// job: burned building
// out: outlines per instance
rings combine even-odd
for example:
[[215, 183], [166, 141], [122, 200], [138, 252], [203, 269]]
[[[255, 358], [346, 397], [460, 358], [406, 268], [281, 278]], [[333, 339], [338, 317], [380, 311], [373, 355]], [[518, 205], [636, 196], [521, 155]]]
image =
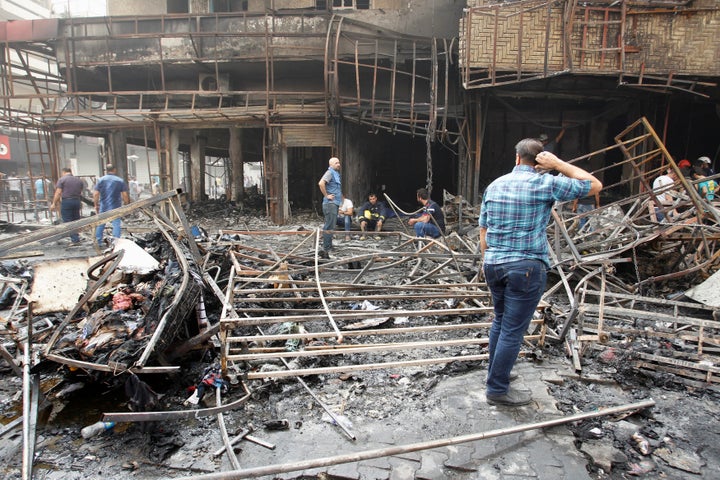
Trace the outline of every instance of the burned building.
[[[678, 178], [675, 203], [662, 205], [651, 181], [668, 168], [680, 170], [673, 157], [716, 156], [717, 48], [711, 40], [717, 30], [718, 7], [710, 1], [529, 1], [481, 2], [373, 0], [293, 1], [130, 1], [109, 3], [108, 16], [4, 23], [3, 123], [14, 168], [53, 173], [68, 164], [64, 143], [76, 136], [97, 139], [98, 163], [115, 162], [125, 177], [134, 174], [138, 163], [167, 190], [121, 208], [0, 242], [0, 255], [36, 245], [56, 245], [38, 253], [73, 253], [63, 236], [122, 216], [128, 233], [158, 264], [152, 275], [120, 269], [120, 252], [90, 267], [78, 266], [73, 285], [66, 262], [38, 266], [24, 340], [21, 308], [29, 274], [22, 264], [3, 278], [15, 344], [0, 350], [10, 370], [23, 378], [23, 471], [32, 478], [37, 394], [41, 369], [18, 357], [36, 345], [53, 374], [95, 371], [91, 378], [123, 377], [131, 411], [102, 413], [104, 423], [160, 422], [162, 439], [125, 425], [116, 442], [91, 441], [89, 415], [40, 439], [37, 464], [54, 470], [47, 478], [67, 478], [66, 472], [165, 479], [182, 471], [218, 476], [230, 466], [247, 476], [299, 471], [334, 464], [357, 463], [355, 467], [318, 472], [318, 478], [469, 478], [519, 474], [541, 478], [591, 478], [573, 445], [591, 457], [600, 476], [623, 463], [628, 472], [665, 476], [669, 468], [712, 476], [718, 465], [717, 435], [694, 432], [717, 416], [716, 400], [698, 393], [718, 391], [716, 292], [719, 243], [719, 205], [701, 197], [692, 180]], [[347, 238], [334, 259], [321, 259], [313, 215], [296, 213], [319, 205], [317, 181], [332, 154], [343, 158], [345, 191], [358, 202], [371, 189], [410, 203], [419, 185], [457, 205], [455, 225], [477, 226], [476, 206], [486, 183], [510, 169], [517, 139], [547, 135], [560, 155], [594, 171], [604, 184], [602, 207], [581, 214], [559, 203], [547, 230], [556, 278], [528, 332], [519, 381], [538, 395], [537, 406], [506, 415], [484, 405], [482, 372], [492, 307], [481, 276], [476, 231], [457, 228], [437, 242], [388, 228], [373, 239]], [[280, 231], [251, 216], [213, 219], [205, 200], [220, 172], [227, 201], [244, 202], [250, 189], [243, 180], [251, 166], [261, 165], [263, 199], [272, 222], [302, 225]], [[247, 447], [240, 461], [233, 443], [247, 440], [258, 423], [284, 427], [260, 455]], [[587, 419], [654, 406], [656, 416], [601, 429]], [[161, 398], [147, 385], [151, 402], [139, 399], [137, 374], [173, 374]], [[69, 314], [33, 319], [44, 299], [70, 301]], [[693, 395], [664, 390], [640, 400], [650, 378], [685, 386]], [[517, 432], [572, 423], [576, 439], [555, 433], [518, 437]], [[48, 391], [60, 402], [81, 387], [71, 375]], [[394, 458], [360, 465], [354, 440], [365, 445], [364, 459]], [[214, 387], [215, 407], [195, 408], [209, 390]], [[48, 286], [72, 286], [74, 294], [60, 294], [38, 281], [43, 272]], [[215, 237], [199, 226], [214, 219], [221, 229]], [[493, 436], [516, 435], [488, 447], [478, 441]], [[66, 439], [79, 434], [86, 442], [68, 450]], [[250, 401], [254, 404], [241, 414], [221, 416]], [[10, 381], [0, 398], [18, 398]], [[196, 203], [185, 218], [181, 198]], [[3, 211], [25, 203], [3, 199]], [[306, 388], [317, 405], [296, 394]], [[223, 370], [230, 386], [215, 382]], [[521, 426], [496, 429], [502, 420]], [[81, 286], [88, 290], [73, 308]], [[216, 424], [196, 420], [214, 415]], [[150, 229], [136, 217], [150, 217]], [[305, 375], [314, 386], [295, 381]], [[231, 440], [226, 428], [238, 427]]]
[[[570, 159], [615, 143], [615, 136], [639, 117], [648, 117], [673, 157], [694, 159], [702, 155], [717, 156], [718, 146], [714, 133], [720, 127], [717, 110], [718, 45], [713, 40], [720, 27], [720, 14], [717, 3], [712, 1], [541, 1], [494, 2], [481, 0], [469, 2], [461, 23], [459, 63], [463, 87], [472, 108], [470, 124], [476, 128], [470, 137], [471, 157], [477, 167], [482, 166], [479, 185], [472, 192], [482, 191], [483, 185], [509, 169], [497, 159], [507, 159], [517, 139], [547, 133], [552, 139], [565, 129], [558, 151], [563, 158]], [[611, 156], [586, 167], [595, 170], [612, 164], [620, 158]], [[618, 181], [622, 171], [609, 171], [603, 183], [610, 184]]]
[[[63, 134], [103, 137], [103, 162], [114, 162], [127, 177], [128, 144], [154, 152], [147, 169], [164, 191], [181, 185], [191, 201], [203, 200], [215, 181], [206, 172], [219, 168], [223, 190], [228, 200], [243, 201], [243, 165], [260, 165], [267, 215], [276, 223], [286, 223], [294, 210], [318, 208], [319, 194], [316, 183], [333, 154], [343, 159], [345, 193], [358, 202], [370, 191], [384, 192], [412, 206], [416, 187], [453, 192], [476, 204], [485, 184], [509, 169], [513, 145], [521, 137], [564, 134], [557, 150], [566, 159], [613, 144], [614, 136], [639, 117], [648, 117], [674, 157], [716, 156], [718, 48], [712, 40], [720, 24], [718, 8], [713, 0], [614, 1], [456, 1], [382, 0], [362, 1], [239, 1], [108, 1], [108, 16], [7, 22], [2, 25], [5, 50], [2, 124], [20, 140], [36, 136], [38, 148], [27, 148], [27, 163], [40, 162], [54, 176], [67, 161], [58, 146]], [[596, 170], [619, 160], [610, 154], [586, 166]], [[621, 176], [618, 168], [605, 174]]]

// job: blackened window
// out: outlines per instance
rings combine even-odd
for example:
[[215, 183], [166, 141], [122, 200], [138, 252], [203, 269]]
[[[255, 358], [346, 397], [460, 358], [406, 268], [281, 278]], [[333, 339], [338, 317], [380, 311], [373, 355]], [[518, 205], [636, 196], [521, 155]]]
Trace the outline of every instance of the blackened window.
[[229, 12], [230, 8], [229, 1], [227, 0], [210, 0], [210, 13]]
[[189, 7], [188, 0], [167, 0], [167, 14], [180, 13], [189, 13]]
[[334, 8], [344, 8], [369, 9], [370, 7], [370, 0], [333, 0], [332, 4]]

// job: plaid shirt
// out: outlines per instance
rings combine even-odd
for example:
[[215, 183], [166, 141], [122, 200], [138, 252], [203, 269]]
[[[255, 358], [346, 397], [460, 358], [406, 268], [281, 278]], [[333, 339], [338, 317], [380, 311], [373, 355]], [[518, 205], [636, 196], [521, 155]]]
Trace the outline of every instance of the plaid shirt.
[[498, 264], [527, 259], [538, 259], [550, 266], [548, 254], [546, 229], [554, 202], [571, 200], [585, 196], [589, 193], [592, 183], [588, 180], [577, 180], [566, 177], [537, 173], [534, 168], [526, 165], [516, 165], [512, 172], [493, 181], [484, 193], [479, 220], [480, 227], [487, 229], [486, 239], [487, 247], [483, 261], [488, 264]]

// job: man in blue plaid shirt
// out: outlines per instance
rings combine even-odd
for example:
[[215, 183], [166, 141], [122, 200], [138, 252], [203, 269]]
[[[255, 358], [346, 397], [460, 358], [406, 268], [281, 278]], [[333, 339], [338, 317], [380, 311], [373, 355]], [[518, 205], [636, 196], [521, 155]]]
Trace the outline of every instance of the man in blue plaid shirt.
[[[495, 317], [489, 334], [489, 361], [486, 394], [488, 404], [516, 406], [528, 404], [532, 399], [529, 393], [510, 388], [510, 374], [519, 353], [522, 340], [545, 288], [549, 260], [546, 230], [554, 202], [571, 200], [598, 193], [602, 188], [602, 183], [591, 174], [582, 169], [561, 160], [551, 152], [543, 151], [543, 144], [535, 139], [523, 139], [516, 146], [515, 166], [512, 172], [497, 179], [489, 185], [483, 196], [479, 220], [480, 232], [480, 245], [483, 256], [483, 271], [493, 299]], [[562, 175], [542, 173], [553, 170]]]

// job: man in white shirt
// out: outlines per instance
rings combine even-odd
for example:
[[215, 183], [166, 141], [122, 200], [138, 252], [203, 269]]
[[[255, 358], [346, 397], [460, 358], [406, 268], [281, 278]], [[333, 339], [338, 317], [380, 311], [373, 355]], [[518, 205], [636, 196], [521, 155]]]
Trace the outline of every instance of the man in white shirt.
[[350, 241], [350, 232], [352, 224], [352, 216], [354, 212], [354, 206], [352, 201], [348, 197], [343, 197], [343, 201], [338, 210], [337, 226], [343, 226], [345, 233], [345, 241]]
[[673, 197], [677, 194], [672, 188], [678, 178], [674, 170], [668, 169], [665, 174], [657, 177], [653, 183], [653, 190], [658, 201], [662, 207], [655, 205], [655, 212], [658, 221], [662, 221], [667, 217], [671, 217], [675, 214], [674, 210], [668, 211], [668, 207], [672, 207], [673, 203]]
[[129, 194], [131, 202], [135, 202], [139, 199], [140, 191], [139, 184], [135, 176], [131, 176], [129, 182]]

